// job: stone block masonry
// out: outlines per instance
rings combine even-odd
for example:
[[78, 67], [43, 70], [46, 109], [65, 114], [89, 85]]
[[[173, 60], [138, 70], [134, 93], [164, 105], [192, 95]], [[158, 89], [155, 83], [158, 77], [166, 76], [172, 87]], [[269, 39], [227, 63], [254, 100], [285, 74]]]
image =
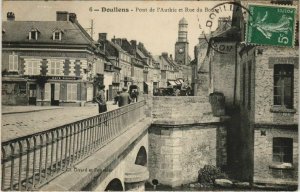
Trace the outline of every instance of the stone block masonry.
[[[254, 134], [255, 141], [254, 139], [254, 182], [259, 183], [268, 183], [286, 185], [288, 184], [297, 185], [298, 181], [298, 134], [297, 130], [289, 129], [275, 129], [272, 127], [256, 127]], [[273, 138], [275, 138], [282, 137], [290, 138], [293, 140], [292, 161], [292, 167], [281, 168], [274, 166], [277, 162], [273, 162]]]
[[152, 126], [148, 129], [149, 137], [149, 159], [150, 182], [155, 178], [162, 184], [168, 185], [173, 187], [197, 181], [198, 175], [198, 171], [206, 165], [214, 165], [219, 167], [223, 167], [227, 165], [227, 148], [226, 144], [227, 130], [222, 122], [222, 118], [213, 116], [211, 106], [207, 97], [203, 96], [198, 96], [194, 97], [152, 97], [147, 99], [148, 108], [152, 110], [151, 114], [152, 118]]
[[153, 123], [174, 124], [179, 124], [183, 123], [188, 124], [192, 123], [211, 122], [219, 122], [220, 118], [212, 116], [211, 106], [208, 100], [208, 97], [199, 96], [193, 97], [158, 97], [154, 96], [156, 97], [149, 98], [150, 100], [147, 104], [151, 105], [152, 113]]
[[167, 128], [162, 125], [154, 125], [149, 128], [149, 162], [150, 180], [157, 179], [162, 184], [169, 185], [173, 187], [188, 183], [197, 181], [198, 175], [198, 171], [206, 165], [213, 165], [221, 167], [227, 164], [226, 142], [226, 129], [222, 126], [212, 124], [202, 125], [190, 125], [183, 127], [171, 128]]

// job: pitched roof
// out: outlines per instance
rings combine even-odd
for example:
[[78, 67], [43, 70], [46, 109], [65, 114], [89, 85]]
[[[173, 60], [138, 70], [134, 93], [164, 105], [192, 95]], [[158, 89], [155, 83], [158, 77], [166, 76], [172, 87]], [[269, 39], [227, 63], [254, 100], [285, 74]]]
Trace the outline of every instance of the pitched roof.
[[137, 47], [136, 52], [142, 59], [147, 58]]
[[126, 52], [116, 43], [114, 43], [110, 41], [108, 41], [110, 45], [114, 47], [117, 51], [122, 52]]
[[[2, 42], [5, 43], [15, 43], [13, 42], [20, 43], [28, 43], [28, 44], [32, 43], [37, 44], [35, 43], [56, 44], [76, 44], [81, 45], [92, 44], [93, 42], [92, 40], [78, 23], [74, 23], [70, 21], [2, 21], [2, 27], [5, 31], [2, 36]], [[28, 36], [30, 31], [34, 28], [39, 30], [38, 39], [36, 40], [29, 40]], [[52, 38], [54, 30], [58, 29], [63, 31], [62, 38], [61, 40], [53, 40]]]

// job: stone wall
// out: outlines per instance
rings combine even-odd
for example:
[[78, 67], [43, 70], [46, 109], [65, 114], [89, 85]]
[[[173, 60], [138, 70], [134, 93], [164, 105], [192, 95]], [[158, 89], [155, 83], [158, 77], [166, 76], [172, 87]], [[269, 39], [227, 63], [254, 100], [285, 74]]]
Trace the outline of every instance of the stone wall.
[[[275, 129], [271, 127], [267, 128], [260, 127], [260, 128], [255, 129], [254, 135], [255, 139], [254, 144], [254, 182], [261, 183], [267, 183], [288, 184], [292, 184], [296, 185], [298, 182], [298, 132], [295, 128], [294, 130], [288, 129]], [[278, 169], [272, 168], [272, 165], [275, 165], [272, 159], [273, 149], [273, 137], [284, 137], [293, 139], [293, 166], [290, 170], [289, 168], [283, 169]]]
[[[244, 47], [238, 58], [240, 67], [240, 95], [241, 123], [240, 136], [242, 141], [239, 149], [241, 168], [240, 174], [242, 179], [247, 179], [259, 183], [288, 184], [295, 184], [298, 164], [298, 149], [298, 132], [296, 128], [298, 123], [298, 97], [299, 63], [298, 48], [267, 47], [257, 46], [255, 47]], [[278, 111], [278, 106], [274, 106], [273, 96], [274, 90], [274, 64], [290, 64], [294, 65], [293, 109], [284, 109], [282, 106]], [[278, 137], [293, 138], [293, 155], [294, 157], [292, 165], [296, 169], [286, 170], [282, 170], [270, 168], [275, 162], [273, 162], [273, 137]], [[249, 70], [249, 65], [251, 65], [251, 77], [248, 78]], [[251, 79], [250, 94], [248, 89], [249, 82], [249, 78]], [[284, 172], [284, 174], [276, 174], [279, 172]], [[245, 83], [243, 86], [243, 79], [245, 79]], [[245, 75], [243, 70], [245, 66]]]
[[174, 124], [179, 123], [183, 123], [187, 124], [191, 123], [212, 122], [219, 122], [221, 118], [213, 117], [210, 103], [208, 101], [208, 97], [194, 96], [193, 97], [187, 96], [176, 97], [174, 96], [167, 97], [163, 96], [161, 97], [155, 96], [151, 98], [148, 98], [153, 100], [148, 102], [152, 109], [152, 114], [153, 122], [160, 123], [168, 123], [166, 124], [172, 123]]
[[[210, 63], [211, 67], [211, 77], [213, 81], [212, 83], [212, 87], [214, 92], [222, 92], [224, 95], [226, 99], [226, 105], [232, 105], [233, 103], [235, 92], [234, 94], [235, 88], [234, 90], [235, 79], [236, 55], [235, 46], [236, 48], [235, 42], [219, 42], [221, 43], [216, 43], [216, 47], [223, 47], [231, 51], [227, 51], [224, 53], [222, 53], [215, 51], [211, 50], [211, 59]], [[223, 51], [224, 52], [224, 50], [220, 50], [218, 51]]]
[[[262, 54], [257, 55], [255, 59], [256, 60], [255, 71], [255, 81], [258, 86], [255, 87], [255, 122], [264, 122], [287, 123], [297, 123], [299, 114], [298, 106], [299, 90], [299, 49], [297, 48], [264, 47], [258, 47], [255, 49], [260, 49], [263, 51]], [[273, 102], [273, 88], [274, 78], [273, 80], [274, 66], [276, 64], [290, 64], [294, 65], [294, 94], [293, 98], [294, 113], [280, 113], [272, 112]]]
[[152, 125], [149, 130], [149, 161], [150, 181], [153, 179], [157, 179], [162, 184], [173, 186], [179, 186], [188, 183], [197, 181], [198, 171], [206, 165], [215, 165], [219, 167], [223, 167], [227, 164], [226, 141], [226, 129], [222, 126], [211, 124], [207, 124], [205, 125], [193, 125], [170, 127], [163, 125]]
[[[2, 104], [5, 105], [27, 105], [28, 103], [27, 91], [26, 86], [26, 82], [24, 81], [20, 82], [2, 82]], [[24, 87], [23, 88], [23, 90], [20, 89], [20, 86]], [[25, 87], [25, 91], [24, 89]]]

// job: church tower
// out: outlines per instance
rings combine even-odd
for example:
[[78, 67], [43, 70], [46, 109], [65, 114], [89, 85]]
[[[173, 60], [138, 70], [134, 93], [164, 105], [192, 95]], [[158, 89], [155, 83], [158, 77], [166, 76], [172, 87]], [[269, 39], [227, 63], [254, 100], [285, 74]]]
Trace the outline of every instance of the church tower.
[[175, 60], [178, 64], [183, 65], [187, 65], [189, 61], [188, 60], [188, 52], [189, 52], [188, 48], [189, 42], [188, 44], [187, 34], [188, 24], [186, 19], [184, 18], [182, 18], [179, 22], [178, 39], [175, 45]]

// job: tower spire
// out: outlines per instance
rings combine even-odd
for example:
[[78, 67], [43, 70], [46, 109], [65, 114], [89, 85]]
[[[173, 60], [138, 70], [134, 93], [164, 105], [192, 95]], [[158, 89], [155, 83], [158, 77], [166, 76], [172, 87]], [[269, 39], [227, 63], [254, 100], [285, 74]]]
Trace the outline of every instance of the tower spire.
[[187, 20], [183, 17], [179, 22], [178, 38], [178, 42], [188, 42], [187, 35], [188, 24]]

